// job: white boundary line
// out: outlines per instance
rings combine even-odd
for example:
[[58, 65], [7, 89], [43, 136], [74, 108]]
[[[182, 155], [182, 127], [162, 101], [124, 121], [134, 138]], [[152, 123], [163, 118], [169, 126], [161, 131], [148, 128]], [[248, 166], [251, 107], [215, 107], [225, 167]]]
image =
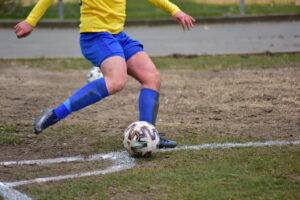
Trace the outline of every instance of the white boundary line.
[[127, 152], [123, 151], [124, 152], [113, 152], [105, 154], [97, 154], [86, 157], [80, 156], [74, 157], [58, 158], [50, 159], [32, 160], [17, 162], [14, 161], [10, 162], [6, 162], [0, 163], [0, 165], [12, 165], [35, 164], [40, 164], [59, 163], [66, 162], [83, 161], [102, 160], [100, 159], [111, 160], [114, 164], [106, 169], [93, 171], [74, 174], [65, 175], [49, 177], [41, 178], [37, 178], [30, 180], [26, 180], [11, 182], [4, 182], [2, 183], [9, 187], [14, 187], [26, 184], [37, 183], [62, 180], [70, 178], [76, 178], [95, 175], [104, 174], [120, 171], [126, 169], [132, 168], [135, 164], [134, 159], [130, 157]]
[[58, 163], [80, 161], [87, 161], [100, 160], [102, 159], [107, 160], [111, 160], [113, 163], [113, 165], [105, 169], [81, 173], [66, 175], [49, 177], [32, 179], [33, 180], [24, 180], [12, 182], [0, 182], [0, 193], [4, 198], [6, 200], [33, 200], [25, 194], [23, 194], [16, 190], [11, 188], [17, 186], [34, 183], [39, 183], [51, 181], [56, 181], [71, 178], [75, 178], [95, 175], [106, 174], [115, 172], [127, 169], [134, 167], [135, 163], [133, 158], [129, 157], [128, 153], [124, 151], [120, 152], [113, 152], [105, 154], [97, 154], [85, 157], [84, 156], [68, 157], [55, 158], [51, 159], [30, 160], [16, 161], [0, 162], [0, 165], [4, 166], [13, 165], [35, 164], [42, 165], [40, 164]]
[[[128, 153], [124, 151], [120, 152], [113, 152], [105, 154], [97, 154], [85, 157], [84, 156], [66, 157], [48, 159], [32, 160], [14, 161], [0, 162], [0, 165], [5, 166], [12, 165], [41, 164], [58, 163], [80, 161], [89, 161], [105, 159], [113, 161], [113, 165], [103, 170], [99, 170], [81, 173], [67, 175], [57, 176], [42, 178], [38, 178], [30, 180], [26, 180], [11, 182], [0, 182], [0, 193], [4, 198], [6, 200], [32, 200], [31, 198], [24, 194], [12, 188], [17, 186], [34, 183], [39, 183], [51, 181], [56, 181], [71, 178], [76, 178], [95, 175], [106, 174], [115, 172], [131, 168], [135, 166], [135, 162], [133, 158], [129, 157]], [[215, 143], [211, 144], [206, 144], [190, 146], [182, 146], [177, 148], [160, 150], [161, 152], [165, 151], [184, 150], [193, 150], [212, 149], [223, 148], [246, 147], [276, 146], [287, 145], [300, 145], [300, 140], [296, 141], [274, 141], [258, 142], [236, 143], [227, 143], [219, 144]]]
[[0, 162], [0, 165], [6, 165], [4, 166], [13, 165], [17, 165], [36, 164], [41, 165], [39, 164], [44, 164], [61, 163], [66, 162], [85, 161], [91, 161], [103, 159], [107, 159], [114, 160], [118, 158], [115, 151], [110, 153], [102, 154], [98, 154], [87, 156], [82, 156], [68, 157], [64, 157], [48, 159], [29, 160], [13, 161]]
[[190, 146], [181, 146], [177, 148], [173, 149], [169, 149], [161, 150], [162, 151], [182, 150], [193, 150], [210, 149], [225, 148], [244, 147], [253, 147], [268, 146], [272, 146], [291, 145], [298, 145], [300, 144], [300, 140], [295, 140], [297, 141], [275, 141], [257, 142], [238, 143], [218, 143], [206, 144]]
[[32, 200], [31, 198], [24, 194], [14, 189], [7, 186], [1, 182], [0, 183], [0, 195], [2, 195], [5, 200]]

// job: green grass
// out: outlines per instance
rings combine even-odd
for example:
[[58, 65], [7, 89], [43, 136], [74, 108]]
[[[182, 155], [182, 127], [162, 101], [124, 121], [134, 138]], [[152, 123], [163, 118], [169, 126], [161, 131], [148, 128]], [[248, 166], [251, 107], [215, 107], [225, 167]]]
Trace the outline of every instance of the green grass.
[[120, 150], [120, 151], [124, 149], [122, 141], [122, 137], [110, 136], [105, 136], [100, 138], [96, 141], [91, 143], [90, 145], [96, 153], [97, 152], [108, 152]]
[[[192, 0], [184, 0], [186, 1], [178, 0], [172, 0], [173, 3], [179, 6], [182, 10], [195, 17], [200, 16], [222, 16], [237, 15], [240, 13], [239, 9], [240, 9], [238, 4], [226, 4], [220, 5], [205, 3], [198, 3]], [[156, 18], [169, 17], [169, 15], [145, 1], [135, 0], [127, 0], [127, 13], [128, 19], [147, 18]], [[249, 5], [246, 5], [246, 14], [263, 14], [286, 13], [298, 13], [300, 10], [300, 6], [296, 6], [293, 4], [253, 4]]]
[[[152, 57], [153, 61], [159, 69], [191, 70], [221, 70], [239, 68], [266, 67], [273, 67], [285, 65], [300, 65], [300, 53], [295, 53], [293, 54], [276, 54], [271, 56], [269, 55], [237, 55], [203, 56], [199, 56], [185, 57], [175, 58], [171, 56], [163, 57]], [[63, 71], [73, 69], [89, 69], [93, 66], [89, 62], [82, 58], [69, 58], [59, 59], [44, 58], [40, 59], [0, 59], [0, 63], [3, 65], [10, 65], [33, 67], [43, 68], [48, 70]]]
[[6, 125], [0, 125], [0, 145], [5, 145], [14, 146], [23, 144], [24, 141], [22, 137], [18, 135], [14, 134], [17, 132], [17, 128], [16, 126]]
[[160, 153], [149, 159], [141, 159], [137, 160], [137, 166], [132, 169], [107, 175], [68, 180], [52, 183], [24, 186], [20, 189], [32, 197], [43, 200], [50, 199], [83, 199], [109, 199], [117, 195], [123, 199], [133, 199], [139, 197], [146, 199], [208, 199], [212, 200], [243, 199], [248, 200], [259, 199], [270, 200], [293, 199], [295, 200], [300, 198], [300, 184], [299, 177], [300, 171], [299, 146], [286, 146], [282, 147], [265, 147], [224, 149], [193, 151], [181, 151]]
[[[197, 3], [192, 0], [172, 0], [172, 2], [179, 6], [182, 10], [186, 12], [195, 17], [200, 16], [218, 16], [239, 15], [239, 4], [230, 4], [220, 5], [204, 3]], [[127, 15], [128, 19], [158, 18], [169, 17], [169, 14], [166, 13], [155, 7], [151, 4], [144, 0], [127, 0]], [[263, 14], [286, 13], [300, 13], [300, 6], [296, 6], [295, 4], [279, 4], [273, 3], [271, 4], [254, 4], [246, 5], [246, 14]], [[18, 3], [14, 5], [4, 6], [0, 9], [0, 18], [25, 18], [29, 13], [33, 7], [33, 5], [24, 7]], [[65, 19], [79, 19], [80, 13], [80, 8], [77, 3], [65, 3], [64, 6]], [[43, 18], [54, 19], [58, 19], [58, 8], [57, 4], [49, 8], [49, 9]]]
[[203, 70], [207, 69], [212, 70], [219, 70], [239, 68], [266, 67], [273, 66], [277, 66], [289, 64], [299, 64], [300, 60], [299, 53], [294, 54], [279, 54], [270, 56], [268, 55], [238, 55], [202, 56], [186, 57], [175, 59], [172, 57], [158, 57], [152, 58], [157, 66], [162, 69], [182, 69]]
[[[90, 126], [86, 124], [80, 124], [75, 125], [64, 125], [57, 127], [51, 127], [44, 133], [39, 135], [39, 140], [47, 140], [51, 141], [56, 140], [65, 142], [72, 146], [72, 145], [76, 146], [80, 145], [85, 146], [85, 150], [81, 149], [85, 153], [89, 150], [94, 153], [102, 153], [114, 151], [120, 151], [124, 149], [122, 143], [122, 139], [121, 135], [122, 131], [120, 131], [120, 135], [117, 136], [113, 135], [104, 135], [106, 130], [100, 130], [96, 132], [92, 130]], [[97, 126], [101, 126], [101, 122], [99, 122]]]
[[9, 64], [13, 66], [18, 65], [22, 65], [28, 67], [35, 67], [56, 71], [65, 71], [71, 69], [71, 70], [82, 69], [89, 69], [93, 66], [90, 62], [83, 58], [39, 58], [37, 59], [0, 59], [0, 63], [7, 64]]
[[108, 135], [104, 136], [97, 132], [93, 132], [89, 126], [84, 124], [80, 124], [82, 125], [64, 125], [57, 128], [52, 128], [48, 129], [46, 134], [40, 136], [45, 138], [52, 139], [54, 138], [59, 140], [70, 141], [75, 141], [78, 139], [88, 138], [92, 138], [91, 142], [87, 142], [91, 148], [93, 152], [99, 153], [115, 151], [120, 151], [124, 148], [122, 144], [122, 139], [121, 135], [118, 137], [112, 135]]

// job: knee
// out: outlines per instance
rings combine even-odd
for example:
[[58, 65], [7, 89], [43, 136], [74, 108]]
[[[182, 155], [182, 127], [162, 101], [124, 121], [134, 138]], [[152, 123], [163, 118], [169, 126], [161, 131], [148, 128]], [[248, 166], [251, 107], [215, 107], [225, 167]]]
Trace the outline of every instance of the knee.
[[155, 79], [154, 77], [156, 83], [160, 85], [161, 83], [161, 75], [159, 71], [157, 69], [155, 73], [154, 74]]
[[150, 85], [155, 89], [159, 89], [161, 84], [161, 75], [159, 71], [157, 70], [155, 70], [149, 73], [148, 74], [146, 77], [145, 84]]
[[120, 91], [125, 87], [127, 80], [127, 76], [123, 76], [125, 77], [120, 77], [110, 80], [110, 84], [109, 93], [112, 94], [113, 94]]

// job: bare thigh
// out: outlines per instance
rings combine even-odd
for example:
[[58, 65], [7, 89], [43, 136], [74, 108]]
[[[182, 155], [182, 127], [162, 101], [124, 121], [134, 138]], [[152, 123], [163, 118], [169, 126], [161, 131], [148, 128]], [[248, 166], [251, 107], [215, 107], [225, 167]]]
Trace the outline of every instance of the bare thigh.
[[147, 53], [142, 51], [143, 52], [139, 52], [130, 58], [127, 62], [127, 73], [141, 83], [142, 87], [152, 89], [159, 92], [161, 83], [160, 78], [160, 74], [156, 67], [150, 58]]
[[127, 68], [126, 64], [125, 59], [119, 56], [114, 56], [105, 60], [101, 65], [101, 72], [103, 73], [108, 91], [110, 95], [115, 93], [123, 89], [126, 83], [127, 79]]

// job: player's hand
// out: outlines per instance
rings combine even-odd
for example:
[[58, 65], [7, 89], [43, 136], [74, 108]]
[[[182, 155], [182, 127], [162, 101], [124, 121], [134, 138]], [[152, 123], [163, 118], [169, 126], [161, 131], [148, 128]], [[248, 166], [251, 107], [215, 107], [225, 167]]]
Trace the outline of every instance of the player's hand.
[[183, 30], [187, 29], [189, 30], [194, 26], [193, 24], [196, 20], [194, 18], [187, 14], [181, 11], [180, 11], [176, 13], [173, 17], [174, 20], [178, 22], [182, 26]]
[[33, 30], [33, 28], [30, 24], [25, 21], [21, 21], [23, 22], [18, 23], [14, 28], [16, 36], [19, 38], [25, 37], [29, 35]]

